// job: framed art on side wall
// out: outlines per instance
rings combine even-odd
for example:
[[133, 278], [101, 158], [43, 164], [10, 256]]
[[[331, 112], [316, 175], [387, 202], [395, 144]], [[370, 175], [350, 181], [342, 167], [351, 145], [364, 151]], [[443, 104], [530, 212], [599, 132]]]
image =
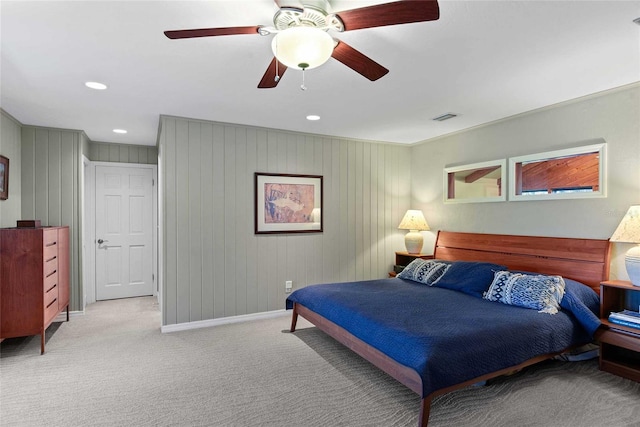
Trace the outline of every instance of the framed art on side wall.
[[8, 193], [9, 179], [9, 158], [0, 155], [0, 200], [7, 200], [9, 192]]
[[255, 172], [255, 234], [323, 232], [322, 209], [323, 191], [322, 187], [323, 177], [316, 175], [300, 175], [265, 173]]

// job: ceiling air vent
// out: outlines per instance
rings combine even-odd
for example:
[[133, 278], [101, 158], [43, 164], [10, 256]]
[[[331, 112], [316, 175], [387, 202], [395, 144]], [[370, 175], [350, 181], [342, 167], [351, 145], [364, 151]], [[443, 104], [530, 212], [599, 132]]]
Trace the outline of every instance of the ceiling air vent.
[[446, 113], [439, 116], [432, 119], [432, 120], [437, 121], [444, 121], [452, 118], [457, 117], [457, 114], [451, 113]]

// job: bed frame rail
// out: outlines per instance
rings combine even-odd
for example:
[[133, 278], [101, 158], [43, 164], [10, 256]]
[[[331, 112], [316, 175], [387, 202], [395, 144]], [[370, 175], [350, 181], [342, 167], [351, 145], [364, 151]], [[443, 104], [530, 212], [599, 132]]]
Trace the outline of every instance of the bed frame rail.
[[302, 305], [295, 303], [293, 308], [291, 332], [295, 332], [295, 328], [297, 316], [300, 315], [316, 326], [316, 327], [335, 339], [403, 384], [413, 391], [421, 395], [423, 390], [421, 377], [416, 371], [400, 364], [375, 348], [349, 333], [344, 329]]
[[[417, 372], [410, 368], [397, 362], [375, 348], [349, 333], [344, 329], [302, 305], [298, 303], [294, 303], [290, 332], [295, 332], [298, 315], [303, 317], [325, 333], [330, 336], [404, 385], [420, 396], [422, 396], [423, 389], [421, 377]], [[422, 397], [419, 413], [419, 427], [427, 427], [430, 411], [432, 396]]]

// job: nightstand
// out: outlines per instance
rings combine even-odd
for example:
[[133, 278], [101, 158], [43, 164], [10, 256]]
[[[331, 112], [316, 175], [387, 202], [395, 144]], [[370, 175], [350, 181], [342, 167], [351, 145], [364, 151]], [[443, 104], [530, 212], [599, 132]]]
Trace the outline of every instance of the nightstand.
[[609, 322], [608, 317], [610, 313], [628, 309], [637, 310], [638, 306], [632, 307], [627, 306], [628, 297], [630, 292], [640, 292], [640, 287], [634, 286], [628, 281], [613, 280], [600, 283], [600, 316], [602, 325], [595, 334], [600, 343], [599, 369], [636, 381], [640, 383], [640, 329], [628, 327]]
[[[405, 251], [400, 251], [395, 253], [395, 265], [407, 266], [410, 262], [418, 258], [425, 259], [432, 259], [435, 257], [432, 255], [422, 253], [418, 254], [411, 254]], [[394, 271], [389, 272], [389, 277], [395, 277], [397, 273]]]

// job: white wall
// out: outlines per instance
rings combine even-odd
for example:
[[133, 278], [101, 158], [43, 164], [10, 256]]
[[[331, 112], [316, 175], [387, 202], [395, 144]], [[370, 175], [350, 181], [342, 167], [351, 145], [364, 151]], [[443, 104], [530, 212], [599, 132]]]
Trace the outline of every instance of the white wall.
[[[414, 145], [411, 151], [412, 196], [415, 208], [422, 208], [432, 230], [444, 230], [529, 235], [608, 239], [631, 204], [640, 204], [640, 83], [524, 114], [466, 131]], [[608, 197], [597, 199], [502, 202], [492, 203], [443, 204], [443, 167], [500, 159], [587, 144], [603, 140], [608, 144]], [[613, 244], [612, 278], [627, 279], [621, 256], [630, 246], [622, 244]], [[435, 232], [426, 233], [430, 241], [425, 246], [433, 245]]]

